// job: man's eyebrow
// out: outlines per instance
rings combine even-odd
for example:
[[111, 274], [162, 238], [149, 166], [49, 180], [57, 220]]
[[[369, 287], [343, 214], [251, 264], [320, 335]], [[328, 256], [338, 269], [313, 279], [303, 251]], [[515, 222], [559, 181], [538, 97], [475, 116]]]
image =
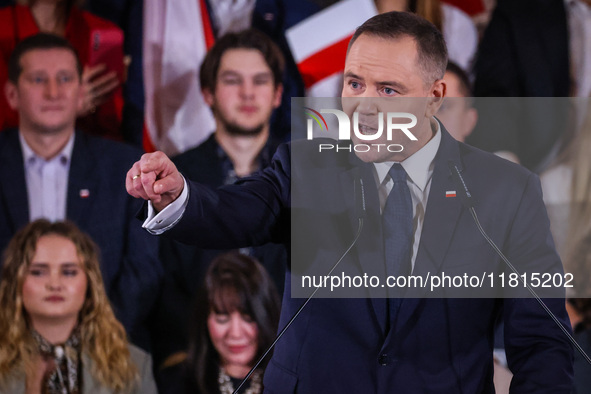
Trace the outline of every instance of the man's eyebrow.
[[27, 76], [46, 75], [48, 74], [47, 71], [39, 69], [35, 69], [31, 70], [23, 70], [22, 74]]
[[32, 267], [39, 268], [44, 268], [49, 266], [49, 264], [48, 263], [40, 262], [32, 262], [29, 267], [32, 268]]
[[[393, 81], [378, 81], [377, 80], [376, 85], [381, 86], [390, 86], [394, 88], [399, 91], [406, 91], [407, 89], [405, 85], [399, 82]], [[364, 80], [364, 78], [359, 76], [356, 74], [350, 71], [349, 71], [344, 74], [344, 78], [349, 78], [361, 80]]]
[[240, 77], [242, 75], [238, 72], [233, 70], [222, 70], [219, 75], [220, 77], [231, 76], [236, 76]]
[[[236, 70], [228, 69], [229, 70], [225, 70], [221, 71], [219, 76], [236, 76], [240, 77], [244, 75], [243, 74]], [[272, 77], [272, 75], [271, 71], [262, 71], [254, 74], [253, 77], [257, 78], [264, 77]]]
[[269, 71], [262, 71], [255, 74], [254, 73], [254, 78], [270, 78], [272, 77], [272, 73]]
[[349, 78], [363, 80], [363, 78], [357, 75], [350, 71], [347, 71], [344, 75], [345, 78]]
[[381, 86], [389, 86], [394, 88], [399, 91], [406, 91], [407, 89], [405, 85], [399, 82], [393, 81], [380, 81], [376, 82], [376, 85]]

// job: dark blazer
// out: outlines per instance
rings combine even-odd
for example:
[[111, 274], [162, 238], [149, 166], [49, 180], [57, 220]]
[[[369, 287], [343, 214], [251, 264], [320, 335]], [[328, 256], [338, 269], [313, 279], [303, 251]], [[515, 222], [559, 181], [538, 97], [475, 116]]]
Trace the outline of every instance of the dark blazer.
[[[176, 352], [185, 351], [188, 345], [188, 332], [193, 303], [197, 291], [202, 284], [208, 265], [213, 259], [229, 249], [205, 249], [183, 244], [165, 238], [161, 242], [161, 260], [166, 265], [162, 291], [157, 303], [157, 316], [154, 320], [153, 333], [153, 356], [157, 366], [167, 357]], [[223, 185], [226, 179], [223, 159], [218, 152], [221, 148], [212, 133], [207, 140], [198, 146], [172, 159], [185, 178], [215, 188]], [[287, 258], [284, 246], [279, 244], [268, 244], [252, 248], [248, 251], [267, 269], [278, 289], [282, 295]], [[261, 154], [261, 165], [266, 166], [270, 161], [276, 145], [270, 142]]]
[[[402, 299], [397, 318], [389, 331], [385, 331], [386, 301], [382, 298], [314, 298], [279, 342], [265, 373], [264, 388], [271, 393], [387, 393], [493, 393], [493, 333], [496, 320], [503, 315], [505, 323], [505, 343], [510, 367], [514, 375], [512, 386], [515, 393], [570, 393], [572, 381], [572, 348], [560, 330], [532, 298], [501, 298], [460, 299], [416, 297]], [[302, 253], [311, 260], [310, 266], [332, 265], [352, 241], [357, 227], [357, 215], [353, 214], [356, 178], [364, 179], [367, 211], [366, 224], [356, 247], [343, 261], [344, 267], [361, 273], [376, 269], [384, 259], [379, 222], [379, 203], [370, 163], [364, 164], [347, 152], [336, 154], [318, 153], [318, 145], [306, 141], [280, 147], [271, 166], [262, 173], [235, 185], [213, 191], [201, 185], [189, 183], [189, 200], [185, 214], [169, 235], [176, 238], [214, 246], [256, 244], [272, 239], [280, 239], [291, 245], [292, 256]], [[437, 154], [421, 239], [413, 274], [459, 273], [476, 269], [499, 272], [504, 270], [504, 264], [482, 238], [459, 198], [446, 198], [446, 191], [457, 189], [449, 174], [448, 160], [458, 165], [473, 196], [482, 225], [514, 264], [530, 271], [560, 270], [560, 261], [555, 251], [537, 177], [523, 168], [453, 140], [443, 129], [441, 143]], [[294, 283], [287, 279], [279, 328], [284, 326], [304, 300], [290, 296]], [[306, 230], [290, 237], [290, 211], [292, 224], [303, 216], [320, 218]], [[563, 297], [546, 301], [565, 327], [569, 327]], [[348, 227], [349, 237], [327, 227], [331, 222], [337, 227]], [[290, 276], [294, 279], [296, 268], [292, 260]]]
[[[570, 97], [569, 42], [566, 10], [564, 0], [500, 0], [480, 43], [475, 69], [474, 96], [480, 97]], [[504, 107], [492, 106], [486, 101], [477, 101], [479, 112], [479, 122], [474, 132], [468, 139], [467, 143], [490, 151], [507, 150], [517, 154], [522, 164], [534, 171], [544, 165], [543, 160], [566, 130], [564, 124], [567, 110], [552, 100], [533, 100], [529, 104], [521, 100], [503, 100]], [[507, 128], [506, 124], [515, 125]]]
[[[92, 237], [99, 247], [101, 256], [101, 269], [107, 293], [113, 305], [117, 318], [122, 322], [131, 338], [139, 346], [149, 349], [149, 336], [144, 326], [159, 289], [162, 269], [158, 256], [158, 239], [148, 234], [136, 225], [135, 216], [142, 204], [127, 194], [124, 182], [127, 171], [141, 155], [141, 151], [123, 144], [77, 132], [72, 153], [66, 203], [66, 218], [72, 221]], [[7, 130], [0, 134], [0, 249], [4, 249], [15, 232], [29, 222], [28, 201], [22, 152], [17, 130]], [[83, 198], [80, 192], [88, 189], [89, 197]]]
[[[138, 371], [138, 380], [127, 394], [157, 394], [156, 386], [152, 374], [152, 363], [150, 355], [133, 345], [129, 345], [129, 350], [131, 359]], [[94, 362], [87, 353], [82, 353], [82, 394], [114, 394], [114, 391], [104, 386], [93, 374], [94, 370]], [[8, 381], [5, 386], [0, 386], [0, 394], [26, 394], [26, 383], [24, 379], [15, 378]]]

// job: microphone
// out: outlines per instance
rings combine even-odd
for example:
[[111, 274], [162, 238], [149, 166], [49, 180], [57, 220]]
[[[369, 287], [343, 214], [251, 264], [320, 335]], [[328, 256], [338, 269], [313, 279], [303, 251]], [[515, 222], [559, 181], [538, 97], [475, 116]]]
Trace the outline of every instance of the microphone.
[[359, 175], [359, 169], [360, 168], [356, 167], [353, 172], [357, 182], [354, 183], [355, 201], [355, 209], [356, 217], [359, 219], [365, 218], [366, 214], [366, 205], [364, 187], [363, 179]]
[[463, 205], [469, 210], [475, 222], [478, 229], [486, 240], [507, 265], [520, 279], [523, 284], [555, 323], [562, 331], [571, 343], [579, 352], [587, 362], [591, 365], [591, 359], [549, 308], [530, 285], [526, 283], [520, 273], [506, 257], [484, 230], [481, 225], [472, 202], [472, 196], [456, 164], [450, 160], [448, 166], [453, 180], [458, 188]]
[[[359, 170], [355, 168], [354, 173], [356, 180], [354, 184], [355, 200], [355, 213], [358, 219], [358, 226], [356, 234], [352, 242], [338, 260], [331, 268], [326, 275], [330, 276], [343, 259], [351, 250], [358, 240], [363, 228], [363, 224], [366, 212], [365, 197], [363, 181], [359, 175]], [[238, 387], [234, 390], [233, 394], [237, 394], [238, 392], [258, 367], [291, 325], [296, 319], [312, 298], [313, 298], [320, 288], [320, 286], [318, 286], [294, 314], [272, 343], [260, 357], [245, 377], [243, 378]]]
[[460, 198], [464, 206], [468, 209], [473, 209], [472, 196], [467, 187], [462, 177], [458, 168], [453, 161], [449, 160], [448, 165], [452, 178], [457, 187], [460, 191]]

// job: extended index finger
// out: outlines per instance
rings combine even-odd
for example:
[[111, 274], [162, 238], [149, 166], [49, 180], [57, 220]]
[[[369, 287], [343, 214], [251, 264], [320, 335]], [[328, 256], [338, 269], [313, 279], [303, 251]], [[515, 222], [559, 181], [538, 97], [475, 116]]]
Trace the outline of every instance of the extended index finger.
[[154, 172], [158, 175], [162, 174], [166, 175], [167, 171], [169, 171], [169, 163], [171, 163], [170, 159], [162, 152], [156, 151], [157, 152], [147, 153], [143, 154], [140, 159], [138, 168], [140, 173], [147, 173]]

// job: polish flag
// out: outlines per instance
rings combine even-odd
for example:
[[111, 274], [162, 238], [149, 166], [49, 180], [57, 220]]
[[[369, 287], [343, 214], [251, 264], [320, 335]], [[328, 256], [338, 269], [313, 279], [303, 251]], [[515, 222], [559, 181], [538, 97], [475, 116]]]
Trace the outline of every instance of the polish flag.
[[308, 96], [313, 97], [340, 97], [342, 84], [342, 75], [344, 68], [347, 46], [356, 28], [362, 24], [371, 17], [378, 14], [373, 0], [343, 0], [315, 14], [290, 28], [286, 32], [286, 37], [295, 61], [302, 76]]
[[207, 51], [214, 44], [214, 37], [206, 5], [204, 0], [144, 0], [143, 64], [145, 95], [145, 114], [144, 147], [146, 151], [161, 150], [170, 155], [182, 152], [201, 143], [215, 128], [215, 122], [208, 106], [204, 101], [198, 78], [200, 65]]

